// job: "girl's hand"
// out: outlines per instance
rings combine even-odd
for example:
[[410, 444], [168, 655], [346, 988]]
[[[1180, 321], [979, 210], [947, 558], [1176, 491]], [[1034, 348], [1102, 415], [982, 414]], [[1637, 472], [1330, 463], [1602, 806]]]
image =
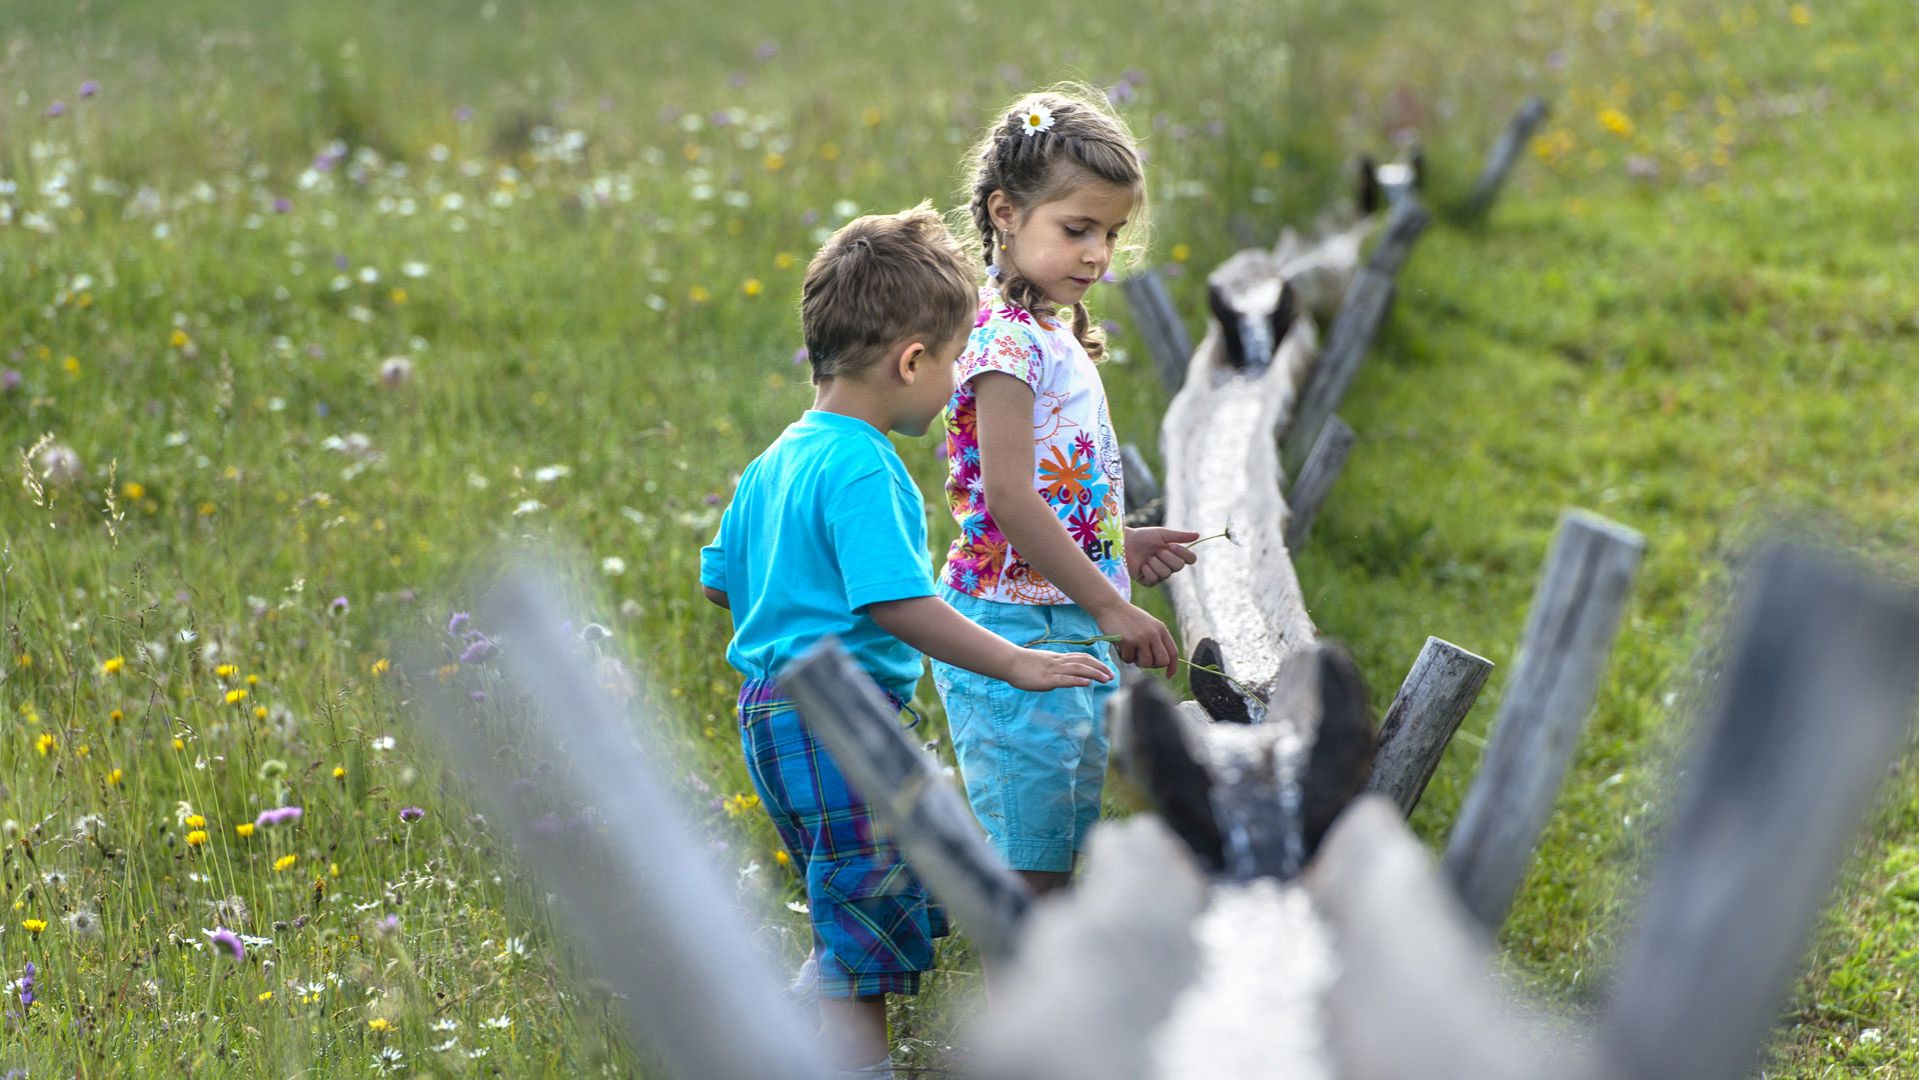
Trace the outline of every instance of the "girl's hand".
[[1184, 545], [1199, 539], [1199, 533], [1162, 527], [1125, 529], [1124, 546], [1125, 559], [1133, 579], [1146, 586], [1154, 586], [1164, 581], [1183, 568], [1196, 562], [1196, 555]]
[[1019, 655], [1008, 674], [1007, 682], [1022, 690], [1040, 692], [1067, 687], [1083, 687], [1094, 681], [1103, 683], [1112, 680], [1112, 672], [1094, 657], [1083, 653], [1061, 653], [1036, 649], [1019, 649]]
[[1170, 631], [1154, 616], [1133, 604], [1122, 603], [1097, 619], [1101, 633], [1118, 636], [1116, 647], [1121, 660], [1146, 669], [1163, 669], [1169, 679], [1175, 678], [1180, 657]]

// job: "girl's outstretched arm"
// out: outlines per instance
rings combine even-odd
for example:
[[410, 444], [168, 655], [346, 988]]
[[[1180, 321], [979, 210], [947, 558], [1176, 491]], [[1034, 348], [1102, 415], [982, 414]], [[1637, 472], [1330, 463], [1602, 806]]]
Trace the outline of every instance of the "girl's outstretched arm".
[[1013, 375], [985, 371], [973, 378], [981, 468], [987, 511], [1019, 556], [1095, 618], [1104, 633], [1119, 635], [1118, 649], [1121, 659], [1150, 669], [1165, 669], [1169, 678], [1175, 677], [1179, 655], [1170, 633], [1160, 621], [1124, 598], [1067, 532], [1065, 527], [1034, 487], [1033, 412], [1035, 396], [1031, 388]]

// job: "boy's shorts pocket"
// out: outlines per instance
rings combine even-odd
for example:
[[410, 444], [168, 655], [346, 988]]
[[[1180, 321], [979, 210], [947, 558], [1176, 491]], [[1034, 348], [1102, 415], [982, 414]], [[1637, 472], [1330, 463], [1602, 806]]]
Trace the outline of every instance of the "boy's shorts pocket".
[[812, 901], [812, 920], [826, 957], [851, 975], [915, 972], [929, 970], [933, 962], [933, 939], [948, 931], [943, 912], [931, 902], [925, 889], [895, 852], [850, 856], [809, 866], [809, 896]]

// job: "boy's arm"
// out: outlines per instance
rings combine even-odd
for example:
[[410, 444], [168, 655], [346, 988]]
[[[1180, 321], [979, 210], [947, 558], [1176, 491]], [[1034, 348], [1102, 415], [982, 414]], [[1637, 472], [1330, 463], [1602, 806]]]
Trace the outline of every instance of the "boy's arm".
[[1019, 647], [975, 624], [938, 597], [925, 596], [868, 604], [867, 611], [880, 627], [915, 649], [942, 662], [1002, 680], [1024, 690], [1041, 691], [1110, 681], [1113, 673], [1092, 656], [1080, 653], [1067, 654]]
[[730, 601], [727, 593], [708, 585], [702, 584], [702, 591], [706, 599], [717, 606], [730, 610]]
[[974, 378], [977, 427], [986, 505], [991, 517], [1018, 555], [1095, 618], [1103, 632], [1119, 635], [1120, 658], [1150, 669], [1164, 669], [1169, 678], [1176, 677], [1178, 652], [1169, 631], [1158, 620], [1125, 599], [1072, 538], [1054, 512], [1034, 488], [1032, 434], [1033, 390], [1017, 378], [997, 372], [984, 372]]

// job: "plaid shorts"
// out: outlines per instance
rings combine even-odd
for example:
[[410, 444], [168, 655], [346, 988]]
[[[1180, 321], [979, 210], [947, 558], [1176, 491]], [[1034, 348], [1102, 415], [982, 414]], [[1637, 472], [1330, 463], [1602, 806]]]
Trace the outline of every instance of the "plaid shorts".
[[[819, 962], [821, 996], [842, 998], [919, 992], [920, 973], [933, 967], [933, 939], [948, 934], [947, 918], [903, 860], [895, 844], [879, 835], [869, 807], [849, 786], [844, 776], [792, 705], [770, 680], [749, 680], [740, 691], [738, 712], [743, 750], [751, 779], [791, 858], [804, 877]], [[905, 711], [905, 702], [891, 698]]]

